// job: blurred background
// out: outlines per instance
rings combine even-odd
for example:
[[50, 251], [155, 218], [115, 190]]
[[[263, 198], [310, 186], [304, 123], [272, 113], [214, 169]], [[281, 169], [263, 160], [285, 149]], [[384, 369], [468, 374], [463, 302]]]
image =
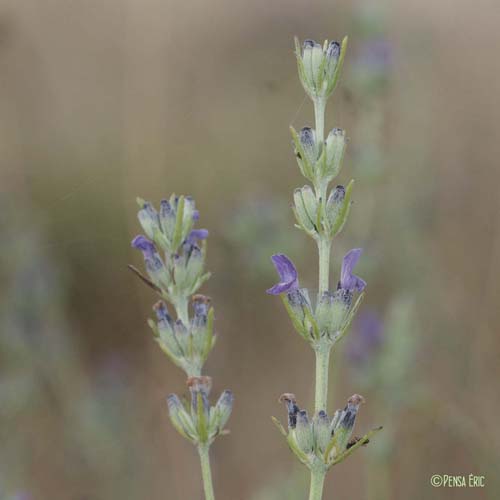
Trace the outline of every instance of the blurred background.
[[[366, 397], [356, 433], [384, 424], [384, 432], [329, 474], [325, 499], [499, 499], [499, 351], [500, 199], [498, 195], [500, 112], [495, 96], [500, 86], [500, 14], [497, 1], [288, 1], [54, 0], [4, 0], [0, 6], [0, 494], [1, 500], [201, 499], [202, 495], [196, 451], [177, 434], [168, 421], [164, 396], [171, 392], [186, 393], [184, 377], [159, 351], [145, 322], [156, 297], [125, 268], [130, 263], [143, 266], [129, 242], [138, 231], [136, 195], [157, 202], [171, 192], [194, 195], [201, 213], [201, 226], [210, 229], [208, 265], [214, 277], [202, 288], [214, 301], [219, 339], [205, 369], [214, 379], [214, 394], [231, 387], [236, 396], [230, 436], [218, 439], [211, 451], [218, 500], [303, 500], [309, 475], [296, 461], [270, 420], [271, 414], [286, 419], [277, 397], [286, 390], [296, 393], [301, 405], [312, 405], [314, 353], [293, 330], [280, 301], [264, 293], [276, 281], [269, 255], [284, 251], [296, 261], [304, 287], [316, 284], [317, 256], [314, 243], [294, 227], [290, 206], [292, 190], [304, 183], [294, 160], [287, 126], [313, 124], [312, 108], [298, 82], [293, 51], [293, 35], [317, 39], [351, 37], [342, 80], [327, 110], [327, 127], [345, 127], [351, 140], [339, 181], [356, 178], [352, 215], [334, 247], [332, 279], [336, 281], [343, 252], [358, 245], [366, 249], [357, 272], [368, 282], [367, 296], [352, 331], [333, 356], [330, 412], [357, 391]], [[485, 489], [431, 488], [430, 476], [437, 473], [486, 475]]]

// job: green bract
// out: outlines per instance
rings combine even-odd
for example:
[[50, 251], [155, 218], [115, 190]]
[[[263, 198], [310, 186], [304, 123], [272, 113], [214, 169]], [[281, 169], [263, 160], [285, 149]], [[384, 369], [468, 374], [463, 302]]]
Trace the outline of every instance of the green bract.
[[189, 377], [188, 384], [191, 394], [191, 404], [187, 408], [174, 393], [168, 396], [167, 400], [170, 418], [174, 426], [182, 436], [189, 440], [194, 444], [201, 445], [210, 445], [217, 436], [222, 433], [232, 411], [233, 399], [232, 391], [224, 391], [219, 398], [215, 406], [210, 406], [208, 399], [211, 387], [211, 381], [210, 377], [202, 376], [204, 377]]

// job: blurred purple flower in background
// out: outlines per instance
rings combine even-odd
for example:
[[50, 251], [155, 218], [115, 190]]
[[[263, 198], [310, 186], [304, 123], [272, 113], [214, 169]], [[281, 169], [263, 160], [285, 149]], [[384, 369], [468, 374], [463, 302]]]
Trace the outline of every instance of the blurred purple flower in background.
[[363, 364], [370, 359], [372, 354], [380, 347], [384, 339], [383, 334], [384, 327], [380, 315], [374, 310], [363, 311], [355, 322], [352, 334], [347, 349], [347, 355], [351, 362], [358, 364]]
[[271, 257], [273, 263], [280, 278], [280, 282], [267, 290], [267, 294], [277, 295], [297, 289], [299, 285], [298, 282], [298, 273], [292, 261], [284, 254], [276, 254]]
[[374, 39], [369, 41], [364, 42], [360, 48], [360, 52], [356, 63], [375, 71], [388, 71], [393, 64], [394, 54], [393, 48], [390, 42], [384, 39]]

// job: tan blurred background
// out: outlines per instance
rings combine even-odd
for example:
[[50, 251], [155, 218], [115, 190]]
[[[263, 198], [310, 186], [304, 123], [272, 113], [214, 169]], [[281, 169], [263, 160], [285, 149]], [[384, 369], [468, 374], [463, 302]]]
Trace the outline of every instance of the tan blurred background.
[[[500, 57], [500, 10], [495, 0], [351, 2], [115, 0], [4, 0], [0, 6], [1, 303], [0, 308], [0, 499], [14, 500], [202, 499], [196, 451], [170, 427], [164, 398], [169, 392], [185, 393], [184, 377], [157, 349], [145, 321], [155, 297], [125, 269], [128, 263], [141, 264], [129, 241], [138, 231], [135, 196], [156, 202], [173, 191], [193, 195], [201, 212], [201, 226], [210, 229], [208, 265], [214, 276], [202, 289], [214, 299], [219, 340], [205, 370], [214, 377], [214, 393], [230, 387], [236, 396], [230, 436], [218, 440], [211, 451], [218, 500], [305, 499], [307, 476], [272, 425], [270, 415], [286, 418], [276, 399], [284, 391], [294, 391], [305, 406], [312, 401], [313, 354], [293, 331], [279, 300], [263, 293], [276, 279], [268, 257], [279, 250], [295, 258], [304, 284], [314, 287], [318, 259], [313, 244], [295, 229], [289, 205], [293, 188], [303, 184], [291, 151], [288, 127], [312, 123], [312, 112], [298, 81], [292, 49], [294, 35], [319, 39], [351, 36], [343, 79], [327, 114], [327, 125], [346, 128], [351, 140], [340, 181], [356, 177], [355, 203], [347, 226], [335, 245], [333, 273], [337, 273], [342, 252], [357, 245], [366, 248], [358, 273], [369, 282], [364, 308], [382, 319], [383, 341], [369, 363], [359, 367], [348, 355], [350, 338], [334, 356], [330, 410], [342, 406], [349, 395], [359, 391], [367, 398], [357, 431], [384, 424], [384, 435], [330, 473], [325, 499], [499, 499], [499, 352], [500, 199], [498, 193], [500, 145]], [[429, 479], [435, 473], [486, 475], [485, 489], [431, 488]], [[362, 50], [381, 39], [390, 48], [390, 62], [365, 61]]]

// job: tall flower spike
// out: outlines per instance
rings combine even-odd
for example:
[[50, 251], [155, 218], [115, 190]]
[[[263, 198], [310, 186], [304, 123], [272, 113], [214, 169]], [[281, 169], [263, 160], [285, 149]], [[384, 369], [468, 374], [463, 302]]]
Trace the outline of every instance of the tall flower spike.
[[345, 130], [334, 128], [325, 136], [325, 111], [328, 100], [338, 81], [345, 53], [347, 38], [341, 44], [335, 41], [326, 41], [323, 45], [307, 39], [302, 46], [295, 40], [299, 78], [306, 92], [313, 102], [315, 128], [304, 127], [298, 131], [290, 127], [295, 155], [300, 172], [311, 184], [294, 190], [292, 209], [296, 219], [296, 226], [314, 239], [318, 247], [319, 267], [318, 288], [316, 292], [299, 287], [298, 272], [289, 258], [283, 254], [273, 255], [272, 260], [279, 275], [279, 282], [267, 290], [268, 294], [280, 296], [295, 329], [312, 347], [316, 356], [315, 397], [314, 413], [298, 407], [293, 394], [285, 394], [279, 399], [287, 405], [288, 431], [273, 417], [274, 422], [285, 437], [291, 450], [311, 471], [309, 500], [321, 500], [323, 494], [325, 474], [331, 466], [342, 461], [359, 447], [367, 443], [374, 430], [358, 440], [349, 441], [361, 398], [356, 395], [352, 396], [344, 410], [338, 410], [331, 420], [326, 413], [329, 375], [330, 355], [335, 345], [346, 335], [362, 300], [366, 282], [352, 273], [361, 253], [359, 247], [348, 252], [343, 260], [337, 288], [330, 286], [330, 262], [333, 239], [342, 231], [350, 212], [353, 181], [331, 189], [329, 185], [341, 170], [347, 143]]
[[299, 286], [298, 277], [298, 273], [292, 261], [284, 254], [276, 254], [271, 257], [273, 263], [280, 278], [280, 282], [267, 290], [267, 293], [273, 295], [277, 295], [297, 289]]
[[[173, 425], [182, 436], [197, 446], [206, 500], [215, 500], [210, 467], [209, 448], [215, 438], [223, 432], [232, 410], [233, 398], [231, 391], [224, 391], [214, 407], [210, 406], [209, 395], [211, 384], [211, 378], [201, 375], [203, 366], [215, 343], [214, 324], [214, 311], [209, 298], [196, 292], [210, 275], [204, 271], [205, 249], [209, 230], [192, 227], [199, 218], [199, 213], [192, 198], [187, 196], [174, 196], [161, 201], [159, 213], [149, 201], [137, 200], [140, 207], [138, 218], [147, 236], [139, 235], [133, 239], [132, 246], [142, 252], [146, 269], [151, 279], [147, 278], [132, 266], [128, 266], [164, 299], [154, 306], [156, 320], [147, 320], [156, 340], [163, 351], [174, 364], [184, 370], [188, 377], [188, 384], [191, 394], [191, 403], [187, 409], [175, 393], [167, 397], [169, 415]], [[170, 312], [164, 300], [171, 304]], [[192, 307], [188, 306], [191, 298]]]

